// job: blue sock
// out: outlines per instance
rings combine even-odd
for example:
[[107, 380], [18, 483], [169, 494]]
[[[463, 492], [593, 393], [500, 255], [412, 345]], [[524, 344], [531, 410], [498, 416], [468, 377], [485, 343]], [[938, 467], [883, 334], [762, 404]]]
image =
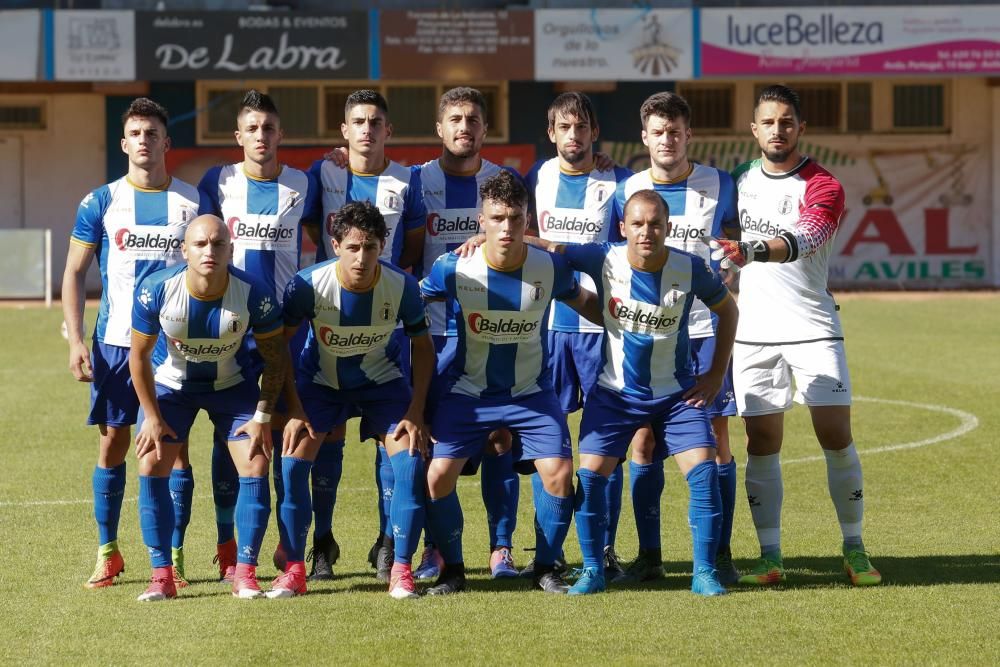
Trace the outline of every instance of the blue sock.
[[426, 508], [427, 521], [436, 540], [436, 544], [446, 564], [458, 564], [463, 563], [462, 544], [462, 534], [464, 527], [464, 518], [457, 493], [457, 490], [440, 499], [429, 498]]
[[500, 456], [483, 456], [481, 468], [481, 484], [482, 496], [487, 515], [491, 549], [499, 547], [512, 547], [512, 536], [516, 527], [517, 511], [519, 499], [519, 478], [513, 467], [513, 455], [509, 452]]
[[376, 475], [376, 482], [379, 494], [379, 507], [380, 529], [382, 534], [391, 536], [392, 530], [389, 522], [394, 485], [394, 473], [390, 458], [384, 447], [377, 446]]
[[574, 497], [559, 497], [551, 495], [544, 489], [544, 485], [539, 481], [540, 493], [535, 496], [536, 526], [536, 549], [535, 558], [536, 564], [545, 567], [553, 566], [556, 558], [562, 556], [562, 549], [572, 517], [574, 501]]
[[578, 482], [575, 500], [576, 525], [583, 561], [583, 568], [596, 568], [603, 573], [603, 553], [606, 530], [605, 524], [607, 515], [606, 498], [608, 479], [595, 472], [581, 468], [577, 473]]
[[217, 543], [221, 544], [233, 540], [235, 536], [234, 525], [234, 514], [239, 488], [239, 475], [228, 449], [228, 444], [224, 435], [220, 436], [216, 433], [213, 437], [213, 446], [211, 462], [211, 470], [217, 529]]
[[172, 469], [169, 479], [169, 485], [170, 495], [174, 506], [175, 522], [172, 538], [172, 547], [177, 548], [183, 547], [186, 530], [190, 522], [194, 489], [195, 484], [192, 470], [190, 466], [182, 470]]
[[604, 546], [611, 546], [615, 544], [618, 525], [621, 513], [624, 476], [623, 466], [619, 464], [614, 469], [608, 478], [608, 484], [605, 490], [605, 494], [608, 519], [604, 539]]
[[320, 447], [312, 468], [311, 478], [312, 500], [314, 519], [314, 535], [319, 537], [332, 532], [332, 524], [338, 489], [342, 474], [345, 441], [341, 439], [333, 442], [324, 442]]
[[167, 567], [173, 564], [170, 547], [174, 521], [174, 507], [170, 496], [169, 477], [156, 477], [139, 475], [139, 511], [140, 525], [144, 543], [148, 550], [152, 568]]
[[412, 456], [405, 450], [391, 456], [391, 463], [393, 468], [395, 484], [390, 512], [390, 522], [393, 530], [395, 562], [409, 564], [418, 545], [421, 528], [424, 522], [425, 493], [424, 488], [424, 465], [420, 455]]
[[312, 513], [309, 489], [309, 476], [313, 463], [307, 460], [290, 456], [281, 458], [283, 484], [286, 494], [279, 510], [283, 514], [282, 522], [287, 528], [287, 542], [283, 542], [288, 560], [292, 562], [304, 561], [306, 544]]
[[[287, 547], [289, 540], [287, 529], [282, 517], [281, 506], [284, 500], [285, 494], [283, 471], [281, 460], [281, 450], [280, 446], [273, 449], [272, 463], [273, 469], [272, 476], [275, 493], [274, 507], [275, 511], [274, 514], [278, 531], [279, 539], [281, 545]], [[282, 431], [278, 430], [272, 430], [272, 442], [281, 442], [282, 435]]]
[[103, 545], [117, 540], [118, 529], [126, 480], [126, 465], [124, 462], [110, 469], [95, 466], [92, 478], [92, 482], [94, 501], [94, 515], [98, 526], [99, 544]]
[[737, 470], [735, 459], [731, 459], [728, 463], [718, 465], [718, 477], [721, 502], [722, 522], [719, 543], [719, 547], [729, 547], [731, 538], [736, 498], [737, 480]]
[[235, 521], [238, 538], [237, 547], [237, 562], [256, 566], [260, 549], [266, 529], [271, 510], [268, 477], [239, 477], [240, 490], [235, 512]]
[[686, 477], [689, 488], [689, 524], [692, 531], [694, 570], [705, 567], [714, 569], [722, 520], [721, 503], [719, 489], [717, 464], [713, 460], [700, 463], [689, 471]]
[[664, 471], [662, 461], [649, 464], [638, 464], [629, 461], [631, 495], [640, 549], [661, 549], [660, 530], [660, 503], [664, 485]]

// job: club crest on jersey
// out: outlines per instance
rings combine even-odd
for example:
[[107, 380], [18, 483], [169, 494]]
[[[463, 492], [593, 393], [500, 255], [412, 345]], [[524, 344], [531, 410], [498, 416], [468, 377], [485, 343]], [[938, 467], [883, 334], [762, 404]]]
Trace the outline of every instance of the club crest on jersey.
[[685, 297], [685, 293], [679, 289], [679, 284], [672, 284], [672, 289], [667, 292], [664, 297], [664, 302], [667, 307], [673, 308], [680, 301]]
[[381, 312], [381, 316], [384, 321], [389, 321], [392, 317], [393, 314], [390, 302], [384, 302]]
[[598, 185], [595, 189], [595, 193], [596, 199], [598, 203], [603, 203], [607, 195], [607, 190], [604, 185]]
[[698, 190], [699, 198], [699, 209], [703, 209], [705, 205], [705, 200], [707, 196], [707, 191], [703, 190]]
[[786, 195], [778, 204], [778, 211], [780, 215], [785, 215], [789, 214], [792, 210], [793, 206], [792, 198]]
[[532, 301], [538, 301], [542, 299], [545, 295], [545, 291], [542, 285], [541, 281], [534, 281], [533, 286], [529, 292], [529, 296]]
[[392, 191], [389, 191], [384, 198], [383, 201], [384, 206], [389, 209], [396, 210], [401, 209], [401, 200], [398, 194]]
[[237, 315], [233, 314], [232, 317], [233, 317], [227, 325], [227, 330], [232, 333], [238, 333], [242, 330], [242, 325], [241, 320], [237, 319]]
[[287, 198], [285, 206], [283, 210], [279, 215], [283, 215], [288, 212], [292, 210], [300, 201], [300, 197], [299, 193], [294, 191], [290, 191]]

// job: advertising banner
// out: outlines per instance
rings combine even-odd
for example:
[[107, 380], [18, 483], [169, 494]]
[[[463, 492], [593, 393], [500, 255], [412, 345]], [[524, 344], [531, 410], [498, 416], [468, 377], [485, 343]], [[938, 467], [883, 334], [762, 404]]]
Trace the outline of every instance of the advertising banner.
[[443, 10], [411, 11], [394, 10], [380, 12], [381, 56], [381, 77], [387, 79], [429, 79], [474, 84], [485, 79], [516, 80], [532, 80], [534, 76], [534, 54], [532, 45], [533, 15], [531, 11]]
[[337, 14], [282, 14], [219, 11], [215, 12], [136, 12], [137, 37], [143, 46], [137, 55], [139, 79], [152, 80], [235, 79], [252, 78], [319, 79], [368, 78], [368, 14], [364, 12], [345, 12]]
[[132, 11], [84, 10], [58, 10], [54, 12], [53, 33], [54, 76], [56, 80], [91, 81], [131, 81], [136, 79], [135, 56], [135, 32], [134, 15]]
[[1000, 13], [994, 5], [963, 6], [875, 7], [837, 7], [748, 9], [742, 8], [701, 10], [701, 75], [708, 76], [842, 74], [846, 75], [981, 74], [1000, 73]]
[[41, 12], [37, 10], [16, 10], [12, 11], [0, 11], [0, 81], [32, 81], [40, 78], [40, 47], [42, 43], [41, 30]]
[[653, 10], [647, 7], [634, 9], [535, 10], [535, 79], [540, 80], [573, 81], [597, 80], [616, 81], [683, 80], [693, 78], [693, 11], [686, 9]]
[[[837, 235], [829, 269], [830, 285], [835, 288], [928, 289], [989, 287], [994, 283], [991, 273], [991, 196], [988, 146], [969, 143], [952, 143], [937, 137], [822, 138], [800, 143], [801, 150], [814, 158], [838, 178], [846, 191], [846, 210]], [[754, 139], [700, 137], [689, 146], [689, 156], [702, 163], [729, 170], [743, 162], [760, 156]], [[648, 151], [641, 143], [602, 143], [600, 147], [618, 162], [635, 170], [648, 168]]]

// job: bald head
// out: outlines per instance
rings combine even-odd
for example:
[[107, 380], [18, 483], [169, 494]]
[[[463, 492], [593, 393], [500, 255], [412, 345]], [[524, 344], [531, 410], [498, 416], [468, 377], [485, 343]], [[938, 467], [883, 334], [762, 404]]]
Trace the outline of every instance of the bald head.
[[217, 216], [210, 214], [205, 214], [197, 217], [189, 223], [185, 235], [185, 243], [189, 243], [194, 235], [202, 233], [212, 233], [221, 234], [224, 239], [228, 242], [230, 239], [229, 231], [222, 219]]
[[189, 269], [195, 273], [207, 277], [217, 274], [224, 275], [232, 257], [232, 247], [229, 230], [219, 217], [212, 215], [201, 215], [190, 222], [186, 230], [182, 252]]
[[669, 216], [669, 212], [666, 204], [662, 197], [652, 189], [639, 190], [632, 194], [626, 202], [623, 213], [627, 217], [630, 208], [635, 206], [646, 207], [651, 207], [656, 210], [656, 214], [662, 217], [665, 223]]

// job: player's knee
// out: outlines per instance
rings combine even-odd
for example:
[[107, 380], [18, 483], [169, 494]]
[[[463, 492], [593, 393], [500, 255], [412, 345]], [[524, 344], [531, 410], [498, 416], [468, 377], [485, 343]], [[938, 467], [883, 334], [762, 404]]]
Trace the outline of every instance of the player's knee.
[[439, 499], [449, 495], [455, 488], [455, 478], [451, 475], [447, 466], [437, 463], [442, 459], [437, 459], [432, 461], [427, 471], [427, 480], [428, 492], [433, 499]]
[[507, 429], [501, 429], [490, 433], [485, 449], [486, 456], [501, 456], [511, 451], [512, 447], [512, 435]]
[[536, 468], [541, 478], [546, 492], [554, 496], [567, 497], [573, 494], [573, 465], [571, 459], [553, 459], [536, 460]]
[[632, 460], [638, 464], [648, 464], [653, 462], [656, 445], [654, 436], [651, 427], [647, 424], [638, 429], [632, 439], [630, 446], [632, 454]]
[[131, 430], [130, 426], [118, 427], [108, 426], [101, 429], [99, 463], [103, 467], [114, 467], [124, 462], [131, 445]]
[[838, 450], [847, 447], [853, 440], [851, 426], [850, 410], [849, 406], [820, 406], [811, 408], [812, 421], [817, 438], [822, 448], [830, 450]]
[[783, 435], [783, 423], [780, 414], [744, 418], [746, 428], [748, 453], [755, 455], [767, 455], [777, 453], [781, 447]]

